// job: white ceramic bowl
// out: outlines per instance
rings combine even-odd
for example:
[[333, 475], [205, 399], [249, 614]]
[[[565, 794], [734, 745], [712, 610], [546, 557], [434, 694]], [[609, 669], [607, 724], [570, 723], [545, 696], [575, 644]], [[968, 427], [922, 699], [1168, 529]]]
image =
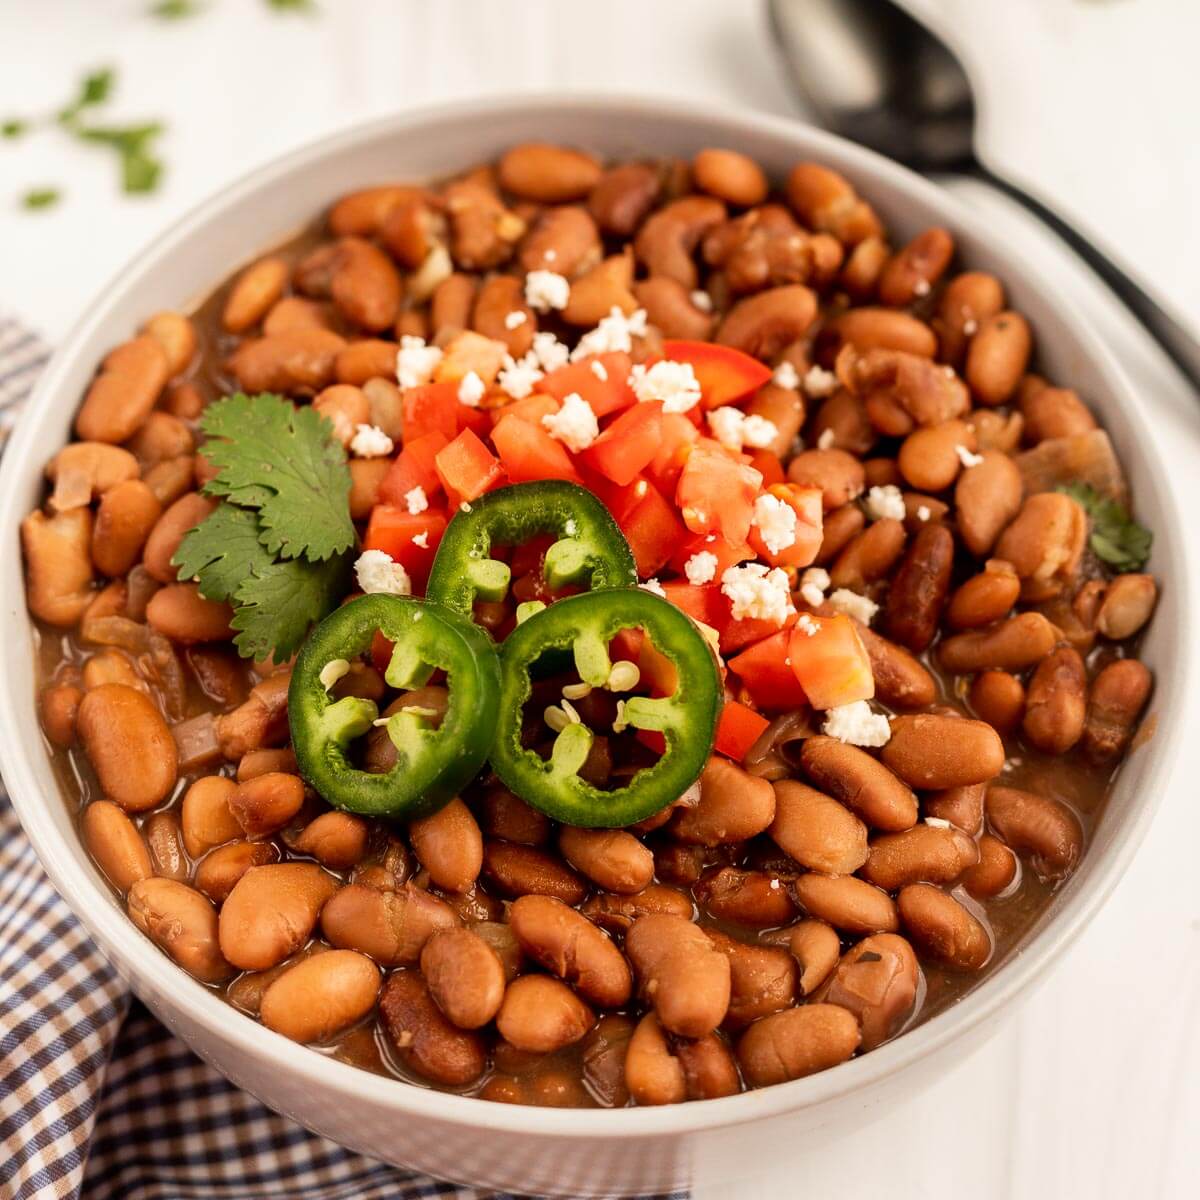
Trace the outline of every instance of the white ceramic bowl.
[[[991, 239], [984, 223], [949, 195], [893, 163], [811, 127], [770, 117], [653, 100], [607, 97], [483, 100], [377, 121], [292, 153], [209, 200], [142, 252], [95, 301], [49, 365], [5, 455], [0, 482], [3, 635], [0, 639], [0, 765], [23, 823], [55, 885], [140, 997], [205, 1059], [272, 1107], [352, 1148], [445, 1178], [503, 1189], [577, 1196], [671, 1190], [698, 1179], [711, 1183], [752, 1173], [757, 1163], [801, 1158], [808, 1148], [899, 1103], [985, 1037], [1019, 1003], [1106, 899], [1144, 834], [1181, 734], [1185, 690], [1182, 613], [1188, 610], [1180, 525], [1161, 471], [1136, 433], [1146, 414], [1109, 352], [1031, 266]], [[527, 1109], [438, 1093], [359, 1071], [297, 1046], [239, 1014], [176, 967], [133, 927], [82, 849], [50, 768], [36, 716], [31, 629], [24, 601], [17, 525], [41, 496], [43, 464], [67, 438], [76, 406], [101, 357], [156, 309], [188, 307], [257, 253], [301, 227], [338, 195], [369, 184], [440, 176], [495, 155], [507, 145], [532, 138], [573, 143], [607, 154], [689, 154], [709, 144], [740, 148], [780, 178], [797, 159], [818, 159], [846, 173], [901, 237], [935, 223], [954, 230], [962, 262], [997, 273], [1034, 326], [1045, 372], [1081, 390], [1111, 433], [1132, 481], [1140, 518], [1156, 531], [1154, 564], [1167, 584], [1143, 654], [1156, 673], [1157, 733], [1128, 762], [1084, 862], [1020, 948], [960, 1003], [879, 1050], [810, 1078], [721, 1100], [650, 1109], [612, 1111]]]

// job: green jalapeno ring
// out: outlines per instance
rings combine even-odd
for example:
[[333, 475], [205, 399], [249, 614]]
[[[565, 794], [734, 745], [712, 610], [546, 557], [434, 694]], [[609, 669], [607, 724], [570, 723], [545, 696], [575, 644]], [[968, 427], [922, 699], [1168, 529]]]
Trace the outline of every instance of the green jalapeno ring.
[[[364, 815], [411, 819], [434, 812], [454, 797], [479, 771], [490, 749], [499, 701], [500, 670], [495, 648], [485, 633], [467, 619], [416, 598], [372, 594], [349, 601], [321, 622], [309, 637], [297, 659], [289, 688], [288, 711], [293, 746], [302, 776], [334, 807]], [[332, 701], [321, 675], [330, 663], [353, 659], [370, 648], [377, 629], [396, 645], [384, 678], [400, 690], [423, 685], [436, 668], [447, 671], [448, 707], [440, 726], [435, 730], [421, 710], [401, 710], [387, 719], [388, 734], [397, 750], [397, 761], [387, 773], [376, 774], [357, 769], [346, 755], [351, 742], [371, 728], [379, 715], [375, 702], [354, 696]]]
[[[723, 699], [719, 671], [710, 647], [691, 619], [668, 602], [640, 588], [588, 592], [563, 599], [518, 625], [499, 648], [502, 671], [499, 724], [491, 755], [491, 766], [507, 788], [534, 807], [560, 822], [583, 827], [617, 827], [640, 821], [678, 799], [699, 776], [709, 757]], [[531, 669], [544, 652], [566, 650], [573, 653], [577, 670], [584, 682], [602, 686], [611, 668], [607, 644], [621, 629], [641, 627], [658, 651], [671, 661], [678, 677], [675, 693], [665, 698], [634, 697], [623, 704], [628, 725], [662, 732], [667, 747], [657, 763], [638, 772], [627, 786], [607, 792], [588, 783], [577, 774], [590, 749], [593, 734], [583, 724], [571, 723], [559, 732], [548, 760], [521, 745], [523, 711], [531, 693]]]
[[543, 571], [551, 590], [586, 579], [592, 589], [633, 586], [637, 581], [636, 565], [628, 543], [609, 511], [586, 489], [569, 481], [549, 480], [508, 486], [488, 493], [454, 515], [441, 541], [427, 585], [426, 596], [457, 612], [470, 617], [476, 599], [499, 600], [507, 593], [511, 575], [507, 564], [490, 556], [494, 545], [517, 546], [540, 534], [555, 534], [558, 539], [546, 552]]

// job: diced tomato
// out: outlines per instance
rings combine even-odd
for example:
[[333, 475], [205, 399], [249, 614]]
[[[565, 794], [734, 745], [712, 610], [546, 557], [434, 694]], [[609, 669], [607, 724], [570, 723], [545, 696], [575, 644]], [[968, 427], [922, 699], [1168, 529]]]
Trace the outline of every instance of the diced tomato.
[[440, 431], [436, 430], [414, 439], [407, 440], [379, 487], [378, 498], [381, 503], [402, 506], [406, 504], [405, 497], [413, 488], [421, 487], [429, 500], [442, 488], [434, 466], [434, 458], [448, 443], [449, 439]]
[[452, 502], [472, 501], [504, 480], [504, 469], [475, 433], [465, 429], [435, 456], [435, 469]]
[[648, 687], [652, 696], [661, 697], [672, 695], [677, 688], [677, 676], [675, 668], [670, 659], [655, 647], [650, 637], [643, 636], [639, 653], [638, 664], [640, 675], [640, 686]]
[[581, 455], [581, 459], [593, 470], [619, 485], [626, 485], [632, 482], [657, 454], [662, 440], [662, 401], [649, 401], [637, 404], [618, 416]]
[[[776, 622], [758, 618], [748, 618], [734, 619], [730, 617], [725, 624], [718, 626], [720, 641], [720, 648], [723, 655], [729, 656], [768, 637], [781, 629], [780, 625]], [[796, 611], [791, 611], [781, 626], [784, 630], [795, 624], [797, 617]]]
[[738, 545], [746, 542], [753, 516], [753, 506], [762, 480], [758, 472], [737, 462], [723, 452], [698, 443], [691, 451], [680, 475], [676, 491], [676, 503], [682, 511], [683, 521], [693, 532], [703, 534], [718, 532], [731, 544]]
[[489, 410], [467, 406], [460, 403], [456, 413], [459, 431], [469, 430], [481, 438], [487, 437], [492, 425], [492, 418]]
[[[413, 580], [414, 590], [423, 593], [436, 551], [447, 525], [446, 515], [438, 510], [427, 510], [419, 514], [410, 514], [406, 508], [380, 504], [374, 507], [371, 513], [364, 541], [364, 549], [382, 551], [404, 566]], [[414, 538], [424, 541], [425, 545], [419, 545]]]
[[807, 698], [791, 668], [789, 654], [790, 631], [784, 629], [750, 646], [728, 660], [727, 665], [730, 672], [737, 676], [757, 707], [766, 712], [784, 712], [807, 704]]
[[801, 567], [811, 564], [819, 551], [823, 537], [822, 493], [820, 489], [802, 488], [787, 484], [778, 484], [768, 488], [767, 492], [789, 506], [796, 515], [794, 542], [776, 552], [769, 550], [757, 526], [751, 528], [749, 540], [756, 553], [772, 566]]
[[543, 393], [534, 393], [528, 396], [489, 411], [494, 424], [498, 424], [505, 416], [511, 415], [519, 417], [541, 427], [541, 418], [559, 411], [560, 403], [555, 398]]
[[673, 413], [664, 413], [662, 419], [662, 433], [659, 448], [647, 469], [647, 473], [655, 484], [666, 494], [673, 494], [689, 450], [699, 437], [698, 429], [687, 414]]
[[716, 730], [714, 745], [715, 750], [740, 763], [762, 733], [769, 725], [769, 721], [753, 709], [736, 701], [727, 700], [723, 706]]
[[[539, 389], [561, 401], [569, 394], [576, 393], [591, 407], [598, 419], [633, 405], [637, 398], [627, 383], [632, 367], [630, 356], [624, 352], [607, 352], [565, 365], [548, 374], [539, 384]], [[593, 367], [594, 362], [599, 364], [605, 377], [603, 380]]]
[[457, 410], [461, 406], [457, 396], [457, 385], [446, 383], [433, 383], [405, 389], [402, 394], [403, 439], [406, 445], [435, 432], [439, 433], [448, 441], [454, 438], [459, 431]]
[[843, 614], [827, 617], [807, 615], [791, 632], [788, 651], [792, 669], [813, 708], [823, 710], [871, 698], [875, 691], [873, 675], [868, 655], [849, 617]]
[[754, 551], [746, 544], [733, 546], [718, 534], [695, 534], [690, 537], [674, 552], [670, 561], [671, 569], [683, 575], [687, 561], [698, 553], [707, 552], [713, 554], [717, 560], [713, 578], [718, 584], [724, 571], [730, 567], [754, 557]]
[[766, 384], [772, 376], [771, 369], [748, 354], [730, 347], [699, 341], [667, 340], [663, 346], [664, 356], [669, 360], [690, 363], [701, 388], [703, 406], [708, 409], [735, 402]]
[[645, 493], [619, 524], [631, 546], [639, 575], [644, 578], [654, 575], [669, 559], [675, 547], [687, 534], [672, 507], [652, 485], [646, 484]]
[[520, 577], [535, 571], [541, 571], [546, 550], [555, 542], [555, 537], [550, 534], [539, 534], [521, 545], [513, 548], [509, 565], [513, 577]]
[[385, 672], [390, 663], [395, 644], [385, 637], [381, 631], [376, 630], [374, 635], [370, 652], [373, 666], [381, 673]]
[[585, 486], [602, 501], [618, 524], [622, 525], [636, 506], [645, 496], [651, 485], [644, 479], [639, 478], [624, 486], [619, 486], [597, 473], [588, 471], [585, 464], [579, 463]]
[[638, 741], [660, 755], [666, 752], [666, 743], [664, 734], [656, 730], [637, 730], [635, 736]]
[[492, 431], [492, 441], [510, 480], [515, 483], [549, 479], [559, 479], [579, 483], [580, 477], [565, 447], [540, 426], [518, 416], [508, 415], [501, 419]]
[[669, 581], [662, 584], [667, 599], [695, 620], [709, 626], [716, 627], [723, 620], [727, 613], [727, 607], [720, 591], [719, 583], [696, 585], [681, 581]]
[[751, 466], [760, 472], [763, 478], [762, 486], [766, 488], [785, 482], [786, 476], [783, 466], [778, 456], [764, 448], [753, 452], [751, 456]]
[[635, 663], [639, 661], [644, 634], [640, 628], [627, 628], [618, 631], [609, 642], [609, 654], [612, 661], [627, 661]]

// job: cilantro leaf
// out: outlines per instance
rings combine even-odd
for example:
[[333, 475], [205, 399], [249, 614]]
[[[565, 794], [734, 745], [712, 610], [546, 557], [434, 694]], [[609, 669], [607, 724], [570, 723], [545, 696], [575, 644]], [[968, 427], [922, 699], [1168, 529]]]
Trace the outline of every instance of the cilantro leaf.
[[236, 605], [232, 626], [238, 633], [234, 640], [240, 654], [260, 661], [271, 656], [280, 664], [299, 649], [310, 628], [335, 608], [347, 590], [351, 555], [341, 554], [317, 563], [293, 559], [258, 567], [238, 587], [234, 597]]
[[61, 124], [69, 126], [75, 122], [82, 111], [86, 108], [104, 103], [110, 96], [115, 80], [115, 71], [111, 68], [101, 68], [85, 76], [81, 83], [78, 96], [58, 113], [58, 119]]
[[1085, 510], [1092, 522], [1089, 545], [1098, 558], [1119, 573], [1139, 571], [1149, 559], [1153, 538], [1152, 532], [1135, 521], [1124, 506], [1117, 500], [1104, 496], [1087, 483], [1079, 482], [1060, 486], [1057, 490], [1071, 497]]
[[272, 553], [289, 560], [303, 556], [316, 563], [352, 548], [356, 536], [349, 512], [350, 475], [344, 451], [327, 420], [307, 406], [298, 408], [278, 395], [266, 393], [251, 397], [240, 392], [208, 407], [200, 426], [209, 439], [201, 451], [217, 472], [204, 490], [209, 494], [225, 497], [235, 504], [258, 509], [261, 542]]
[[46, 188], [32, 189], [24, 193], [21, 199], [22, 206], [28, 210], [42, 210], [56, 205], [61, 198], [61, 193], [57, 188]]
[[199, 525], [186, 533], [171, 561], [182, 580], [197, 580], [201, 593], [207, 598], [218, 601], [231, 599], [239, 586], [255, 571], [264, 572], [275, 561], [261, 542], [259, 520], [253, 511], [223, 502]]
[[9, 118], [0, 123], [0, 137], [7, 139], [15, 139], [20, 137], [28, 131], [28, 124], [25, 120], [18, 118]]
[[111, 147], [118, 153], [121, 162], [123, 190], [128, 194], [151, 192], [157, 187], [162, 171], [162, 163], [151, 151], [150, 144], [164, 131], [161, 124], [153, 122], [139, 125], [107, 127], [99, 126], [77, 128], [76, 135], [82, 140]]
[[319, 10], [313, 0], [266, 0], [268, 7], [278, 12], [292, 12], [315, 13]]
[[200, 14], [204, 9], [193, 0], [159, 0], [148, 9], [149, 15], [167, 20], [181, 19]]

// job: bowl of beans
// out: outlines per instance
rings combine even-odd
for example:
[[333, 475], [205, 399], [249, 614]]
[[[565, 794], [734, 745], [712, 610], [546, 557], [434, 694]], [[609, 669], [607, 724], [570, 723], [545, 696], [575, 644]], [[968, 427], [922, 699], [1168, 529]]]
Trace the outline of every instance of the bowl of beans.
[[662, 1191], [787, 1157], [903, 1101], [999, 1024], [1093, 914], [1127, 865], [1162, 790], [1183, 711], [1179, 522], [1143, 441], [1139, 402], [1104, 348], [1051, 288], [948, 195], [887, 161], [814, 129], [770, 118], [602, 98], [498, 101], [379, 121], [291, 155], [212, 199], [142, 254], [98, 299], [48, 369], [5, 454], [0, 499], [6, 541], [3, 776], [51, 878], [140, 996], [199, 1053], [275, 1108], [367, 1154], [477, 1185], [574, 1196]]

